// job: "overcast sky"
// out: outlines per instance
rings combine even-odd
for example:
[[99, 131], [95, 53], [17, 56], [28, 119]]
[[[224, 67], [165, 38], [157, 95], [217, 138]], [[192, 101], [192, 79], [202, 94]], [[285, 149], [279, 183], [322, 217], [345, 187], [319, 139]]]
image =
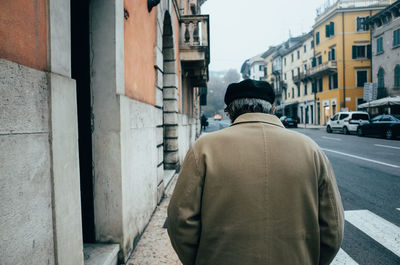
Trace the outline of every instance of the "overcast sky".
[[311, 31], [316, 14], [316, 9], [324, 4], [325, 0], [289, 0], [285, 1], [275, 0], [207, 0], [202, 7], [202, 14], [210, 14], [211, 48], [211, 57], [210, 70], [215, 71], [226, 70], [233, 68], [239, 71], [242, 64], [245, 60], [267, 50], [269, 46], [278, 44], [288, 39], [290, 30], [293, 37]]

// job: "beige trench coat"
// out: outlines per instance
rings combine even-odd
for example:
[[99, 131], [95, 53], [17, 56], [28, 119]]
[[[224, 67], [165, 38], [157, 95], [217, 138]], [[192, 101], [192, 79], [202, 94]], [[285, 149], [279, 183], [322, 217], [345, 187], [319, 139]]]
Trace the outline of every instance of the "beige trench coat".
[[231, 127], [201, 137], [187, 153], [168, 210], [168, 231], [173, 247], [184, 265], [256, 265], [260, 264], [277, 265], [329, 265], [339, 250], [342, 241], [344, 224], [343, 209], [333, 170], [327, 158], [315, 142], [304, 135], [285, 129], [277, 117], [259, 113], [249, 113], [239, 116]]

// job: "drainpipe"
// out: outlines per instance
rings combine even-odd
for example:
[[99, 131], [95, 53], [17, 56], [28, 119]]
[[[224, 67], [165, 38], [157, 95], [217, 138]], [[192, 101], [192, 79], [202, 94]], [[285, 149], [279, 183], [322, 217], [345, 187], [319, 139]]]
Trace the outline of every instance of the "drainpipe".
[[342, 69], [343, 73], [343, 108], [346, 108], [346, 87], [345, 70], [345, 40], [344, 23], [344, 12], [342, 12], [342, 55], [343, 65]]
[[[371, 83], [373, 83], [372, 66], [373, 66], [372, 63], [373, 63], [372, 60], [372, 56], [373, 58], [372, 53], [372, 31], [370, 26], [369, 25], [370, 37], [370, 42], [371, 52], [370, 67], [370, 77]], [[370, 13], [369, 17], [373, 16], [372, 15], [372, 11], [370, 9]]]

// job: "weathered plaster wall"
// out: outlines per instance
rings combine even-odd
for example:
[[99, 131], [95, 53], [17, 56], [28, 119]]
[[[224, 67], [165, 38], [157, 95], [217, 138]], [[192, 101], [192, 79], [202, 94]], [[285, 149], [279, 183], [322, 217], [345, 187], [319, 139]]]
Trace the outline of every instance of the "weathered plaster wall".
[[178, 128], [179, 132], [179, 140], [178, 144], [179, 150], [179, 159], [180, 163], [182, 163], [184, 159], [187, 152], [192, 145], [196, 139], [196, 119], [192, 118], [191, 119], [188, 115], [182, 114], [180, 114], [179, 116], [178, 114], [179, 124]]
[[154, 67], [154, 48], [156, 45], [157, 7], [152, 9], [152, 10], [149, 14], [147, 7], [147, 1], [124, 0], [124, 8], [130, 13], [129, 18], [124, 20], [124, 30], [125, 70], [125, 95], [130, 98], [153, 105], [155, 105], [155, 96], [156, 70]]
[[48, 104], [49, 92], [46, 74], [41, 72], [0, 58], [0, 187], [0, 250], [1, 264], [25, 265], [36, 264], [54, 264], [54, 253], [52, 212], [51, 189], [49, 129], [49, 109]]
[[157, 149], [157, 125], [162, 123], [162, 110], [156, 108], [147, 104], [121, 96], [120, 100], [121, 108], [121, 143], [123, 187], [122, 186], [123, 202], [123, 207], [124, 243], [127, 254], [132, 251], [138, 237], [148, 222], [158, 202], [157, 186], [158, 182], [157, 177], [157, 167], [159, 159], [159, 155]]
[[15, 0], [11, 1], [1, 1], [0, 16], [0, 58], [6, 59], [30, 67], [41, 70], [45, 70], [47, 66], [47, 49], [46, 0], [33, 0], [29, 1], [23, 0]]

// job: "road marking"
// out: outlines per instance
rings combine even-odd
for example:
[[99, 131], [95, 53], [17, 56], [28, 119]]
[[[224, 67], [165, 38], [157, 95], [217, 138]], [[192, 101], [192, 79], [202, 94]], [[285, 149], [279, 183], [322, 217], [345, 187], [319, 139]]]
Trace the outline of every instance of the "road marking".
[[350, 157], [366, 161], [391, 167], [396, 168], [400, 168], [400, 166], [399, 165], [395, 165], [386, 163], [379, 161], [366, 158], [358, 156], [345, 153], [329, 149], [323, 148], [322, 149], [322, 150], [334, 153], [339, 154]]
[[400, 228], [397, 226], [378, 216], [367, 210], [355, 210], [353, 211], [345, 211], [345, 219], [356, 227], [363, 232], [398, 256], [400, 257]]
[[342, 141], [342, 139], [338, 138], [329, 137], [323, 136], [322, 137], [322, 138], [332, 140]]
[[400, 147], [390, 146], [386, 145], [374, 144], [376, 146], [380, 147], [384, 147], [389, 148], [396, 149], [400, 150]]
[[332, 262], [331, 265], [358, 265], [358, 263], [351, 258], [343, 249], [340, 249], [338, 253]]

